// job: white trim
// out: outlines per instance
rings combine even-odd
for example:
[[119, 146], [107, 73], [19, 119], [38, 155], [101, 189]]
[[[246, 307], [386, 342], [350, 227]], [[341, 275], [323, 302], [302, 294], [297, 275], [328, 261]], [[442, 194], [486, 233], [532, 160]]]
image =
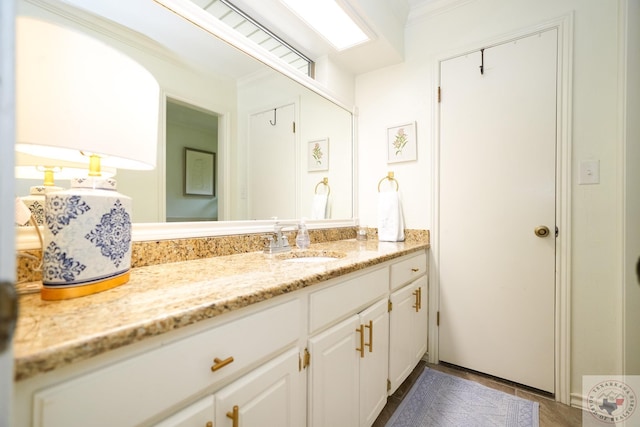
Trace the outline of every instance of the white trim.
[[573, 13], [552, 20], [506, 34], [492, 39], [473, 43], [465, 48], [443, 54], [436, 59], [434, 66], [432, 89], [434, 94], [433, 109], [434, 129], [432, 153], [433, 170], [432, 209], [434, 224], [431, 236], [429, 304], [429, 339], [428, 350], [430, 363], [438, 363], [438, 328], [436, 324], [436, 317], [439, 306], [439, 273], [438, 269], [440, 257], [439, 246], [439, 183], [440, 165], [439, 161], [440, 121], [440, 110], [437, 97], [437, 91], [440, 79], [440, 63], [448, 59], [487, 47], [555, 28], [558, 30], [558, 49], [557, 136], [556, 223], [560, 231], [556, 244], [556, 307], [555, 348], [555, 399], [568, 405], [570, 400], [571, 368], [571, 175], [572, 171], [571, 164], [572, 76], [573, 52]]
[[626, 320], [627, 314], [625, 300], [628, 277], [627, 272], [634, 271], [627, 266], [627, 236], [626, 232], [627, 214], [626, 191], [629, 184], [627, 181], [626, 154], [627, 128], [627, 82], [628, 78], [627, 69], [628, 60], [627, 49], [628, 26], [627, 15], [629, 5], [627, 0], [619, 0], [618, 17], [619, 24], [618, 45], [618, 100], [620, 113], [618, 117], [620, 152], [617, 160], [619, 165], [619, 175], [615, 178], [620, 181], [621, 196], [621, 258], [621, 298], [620, 302], [621, 316], [620, 340], [621, 344], [621, 365], [623, 374], [627, 374], [626, 349], [626, 337], [628, 333]]

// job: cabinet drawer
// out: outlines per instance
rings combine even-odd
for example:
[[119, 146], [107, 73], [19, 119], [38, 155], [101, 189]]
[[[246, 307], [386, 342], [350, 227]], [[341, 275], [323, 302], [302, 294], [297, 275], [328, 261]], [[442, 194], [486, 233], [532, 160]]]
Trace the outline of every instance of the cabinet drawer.
[[427, 257], [425, 252], [420, 252], [391, 265], [391, 273], [390, 278], [391, 290], [394, 290], [411, 281], [418, 277], [426, 274], [427, 270]]
[[369, 273], [352, 278], [325, 289], [310, 294], [309, 307], [310, 312], [309, 327], [312, 333], [333, 322], [355, 313], [365, 306], [386, 294], [388, 290], [388, 267], [383, 267]]
[[[206, 388], [211, 387], [296, 341], [299, 336], [300, 303], [297, 299], [258, 311], [252, 312], [245, 316], [197, 334], [36, 393], [34, 397], [34, 426], [125, 426], [136, 425], [168, 409], [173, 405]], [[214, 358], [224, 362], [232, 356], [234, 360], [213, 372]]]

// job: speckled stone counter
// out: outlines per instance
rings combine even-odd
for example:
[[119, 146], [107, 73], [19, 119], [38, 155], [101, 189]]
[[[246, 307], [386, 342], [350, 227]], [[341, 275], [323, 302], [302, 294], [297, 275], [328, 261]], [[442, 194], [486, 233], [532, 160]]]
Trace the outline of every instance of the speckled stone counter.
[[342, 256], [328, 262], [312, 263], [298, 263], [285, 261], [281, 258], [292, 255], [266, 255], [261, 252], [252, 252], [132, 268], [130, 281], [125, 285], [91, 296], [61, 301], [42, 301], [39, 294], [28, 294], [20, 296], [20, 313], [14, 342], [15, 380], [20, 381], [123, 346], [266, 300], [273, 297], [291, 292], [413, 252], [429, 248], [428, 232], [420, 238], [398, 243], [379, 242], [375, 239], [362, 242], [351, 239], [311, 244], [310, 250], [322, 254], [324, 250]]

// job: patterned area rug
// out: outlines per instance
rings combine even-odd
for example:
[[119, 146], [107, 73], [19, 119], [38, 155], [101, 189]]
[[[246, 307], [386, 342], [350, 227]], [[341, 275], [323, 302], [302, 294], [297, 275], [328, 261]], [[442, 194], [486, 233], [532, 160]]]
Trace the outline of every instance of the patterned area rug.
[[495, 390], [474, 382], [426, 368], [387, 423], [385, 427], [469, 427], [476, 426], [539, 427], [539, 404]]

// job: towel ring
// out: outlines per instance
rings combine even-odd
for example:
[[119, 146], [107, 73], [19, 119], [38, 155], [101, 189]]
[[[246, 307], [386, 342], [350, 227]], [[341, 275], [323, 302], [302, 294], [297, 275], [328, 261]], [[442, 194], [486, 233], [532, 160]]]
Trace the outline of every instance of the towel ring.
[[396, 187], [396, 191], [400, 190], [399, 189], [399, 185], [398, 181], [394, 178], [394, 172], [390, 171], [391, 172], [388, 172], [387, 176], [382, 178], [379, 182], [378, 185], [378, 192], [380, 192], [380, 187], [383, 181], [388, 180], [392, 182], [395, 182]]
[[316, 194], [318, 194], [318, 188], [321, 184], [322, 185], [326, 186], [327, 190], [326, 194], [327, 196], [330, 195], [330, 187], [328, 183], [328, 179], [329, 178], [325, 177], [316, 185], [314, 192]]

